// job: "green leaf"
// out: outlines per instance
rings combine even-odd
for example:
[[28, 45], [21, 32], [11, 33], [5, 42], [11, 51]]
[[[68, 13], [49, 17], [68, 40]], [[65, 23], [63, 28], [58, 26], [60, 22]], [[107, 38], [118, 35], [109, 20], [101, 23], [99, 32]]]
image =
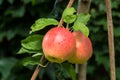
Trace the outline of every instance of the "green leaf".
[[77, 17], [77, 22], [80, 22], [86, 25], [90, 18], [90, 15], [89, 14], [81, 13], [82, 14], [78, 14]]
[[64, 21], [65, 22], [69, 24], [69, 23], [73, 23], [75, 21], [76, 17], [76, 15], [74, 13], [77, 11], [72, 7], [70, 8], [66, 8], [63, 13], [62, 16], [62, 17]]
[[88, 37], [89, 33], [89, 31], [88, 27], [84, 24], [80, 22], [75, 22], [73, 26], [73, 29], [77, 31], [81, 31], [84, 35]]
[[30, 57], [26, 57], [28, 58], [24, 58], [22, 61], [23, 65], [26, 66], [32, 65], [36, 65], [40, 64], [40, 60], [36, 58]]
[[40, 30], [46, 27], [46, 26], [53, 25], [58, 25], [58, 21], [54, 19], [50, 18], [41, 18], [35, 21], [35, 22], [31, 27], [32, 31], [31, 32], [39, 31]]
[[74, 22], [73, 29], [79, 31], [81, 31], [84, 35], [88, 37], [89, 33], [89, 30], [87, 26], [86, 25], [89, 19], [90, 19], [90, 15], [89, 14], [85, 14], [81, 13], [82, 14], [78, 14], [77, 17], [76, 21]]
[[2, 75], [2, 80], [7, 80], [8, 77], [11, 73], [11, 71], [15, 64], [17, 60], [14, 58], [4, 58], [0, 59], [0, 72]]
[[26, 57], [28, 58], [24, 58], [22, 61], [23, 65], [25, 66], [34, 65], [38, 65], [42, 67], [46, 67], [48, 64], [43, 65], [40, 61], [40, 59], [33, 57]]
[[22, 48], [23, 46], [25, 49], [32, 50], [41, 50], [42, 46], [41, 47], [42, 43], [43, 36], [39, 35], [33, 35], [29, 36], [25, 39], [21, 41]]
[[18, 54], [22, 54], [29, 53], [30, 54], [42, 52], [39, 50], [32, 50], [26, 49], [23, 47], [21, 48], [20, 49], [17, 53]]

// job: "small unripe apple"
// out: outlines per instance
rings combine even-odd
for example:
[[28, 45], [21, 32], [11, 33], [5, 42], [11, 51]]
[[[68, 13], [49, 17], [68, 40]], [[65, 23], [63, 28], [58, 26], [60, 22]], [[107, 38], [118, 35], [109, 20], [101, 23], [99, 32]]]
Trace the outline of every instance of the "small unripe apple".
[[50, 29], [46, 34], [43, 39], [42, 46], [44, 54], [48, 61], [49, 60], [51, 62], [61, 63], [63, 62], [72, 56], [75, 51], [76, 47], [75, 44], [76, 46], [76, 44], [73, 34], [67, 29], [63, 27], [57, 27]]
[[77, 31], [76, 31], [71, 34], [73, 34], [75, 39], [76, 39], [76, 51], [71, 58], [68, 59], [68, 62], [76, 64], [82, 64], [88, 61], [88, 58], [89, 60], [92, 55], [92, 50], [93, 52], [91, 40], [87, 37], [81, 32]]

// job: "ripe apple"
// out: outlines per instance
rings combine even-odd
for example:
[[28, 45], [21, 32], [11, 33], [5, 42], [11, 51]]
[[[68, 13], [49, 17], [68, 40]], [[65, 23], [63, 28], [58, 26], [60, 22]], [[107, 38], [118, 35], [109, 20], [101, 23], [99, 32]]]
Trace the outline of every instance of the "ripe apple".
[[68, 59], [68, 62], [78, 64], [82, 64], [86, 62], [87, 62], [87, 61], [92, 55], [92, 49], [93, 51], [92, 46], [91, 40], [87, 37], [81, 32], [77, 31], [76, 31], [71, 34], [73, 34], [75, 39], [76, 39], [76, 51], [71, 58]]
[[75, 44], [76, 46], [76, 44], [73, 34], [67, 29], [63, 27], [57, 27], [50, 29], [46, 34], [43, 39], [42, 46], [44, 54], [48, 61], [49, 60], [51, 62], [61, 63], [63, 62], [72, 56], [75, 51], [76, 47]]

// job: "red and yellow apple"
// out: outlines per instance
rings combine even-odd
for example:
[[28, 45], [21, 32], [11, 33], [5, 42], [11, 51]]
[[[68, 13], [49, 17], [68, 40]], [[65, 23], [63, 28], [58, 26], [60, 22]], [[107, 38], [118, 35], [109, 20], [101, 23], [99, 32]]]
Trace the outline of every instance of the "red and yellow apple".
[[92, 49], [93, 51], [92, 46], [91, 40], [87, 37], [81, 32], [77, 31], [76, 31], [72, 33], [76, 41], [76, 51], [71, 58], [68, 59], [68, 62], [76, 64], [82, 64], [88, 61], [88, 58], [89, 60], [92, 55]]
[[42, 46], [44, 54], [47, 60], [51, 62], [61, 63], [67, 60], [71, 57], [72, 57], [75, 52], [76, 46], [75, 38], [74, 37], [72, 33], [67, 29], [63, 27], [56, 27], [51, 29], [46, 33], [46, 34], [43, 39]]

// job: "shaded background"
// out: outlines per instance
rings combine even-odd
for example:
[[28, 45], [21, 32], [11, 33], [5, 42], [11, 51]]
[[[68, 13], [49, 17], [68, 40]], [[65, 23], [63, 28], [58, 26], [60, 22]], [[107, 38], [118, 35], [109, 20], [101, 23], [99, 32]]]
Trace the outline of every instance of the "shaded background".
[[[20, 41], [29, 35], [30, 26], [33, 24], [36, 19], [43, 17], [50, 17], [55, 18], [59, 20], [61, 16], [61, 14], [64, 9], [66, 5], [68, 0], [0, 0], [0, 80], [30, 80], [30, 78], [35, 68], [35, 66], [28, 66], [26, 67], [22, 65], [22, 59], [27, 55], [18, 55], [16, 54], [18, 50], [19, 50], [21, 46]], [[107, 24], [106, 17], [105, 2], [102, 0], [92, 0], [91, 6], [90, 9], [91, 18], [88, 24], [88, 26], [90, 30], [90, 37], [92, 41], [94, 50], [92, 58], [88, 61], [87, 76], [87, 80], [110, 80], [109, 71], [110, 66], [109, 65], [109, 61], [107, 33]], [[120, 12], [119, 10], [120, 4], [119, 0], [112, 0], [112, 6], [113, 18], [114, 28], [115, 48], [116, 70], [117, 80], [120, 80], [120, 54]], [[61, 68], [56, 64], [51, 64], [46, 68], [41, 70], [39, 77], [43, 80], [71, 80], [71, 76], [64, 72], [59, 72], [59, 68], [61, 71]], [[75, 0], [74, 6], [76, 9], [77, 5], [77, 0]], [[44, 34], [47, 30], [47, 28], [45, 32], [41, 32], [41, 34]]]

